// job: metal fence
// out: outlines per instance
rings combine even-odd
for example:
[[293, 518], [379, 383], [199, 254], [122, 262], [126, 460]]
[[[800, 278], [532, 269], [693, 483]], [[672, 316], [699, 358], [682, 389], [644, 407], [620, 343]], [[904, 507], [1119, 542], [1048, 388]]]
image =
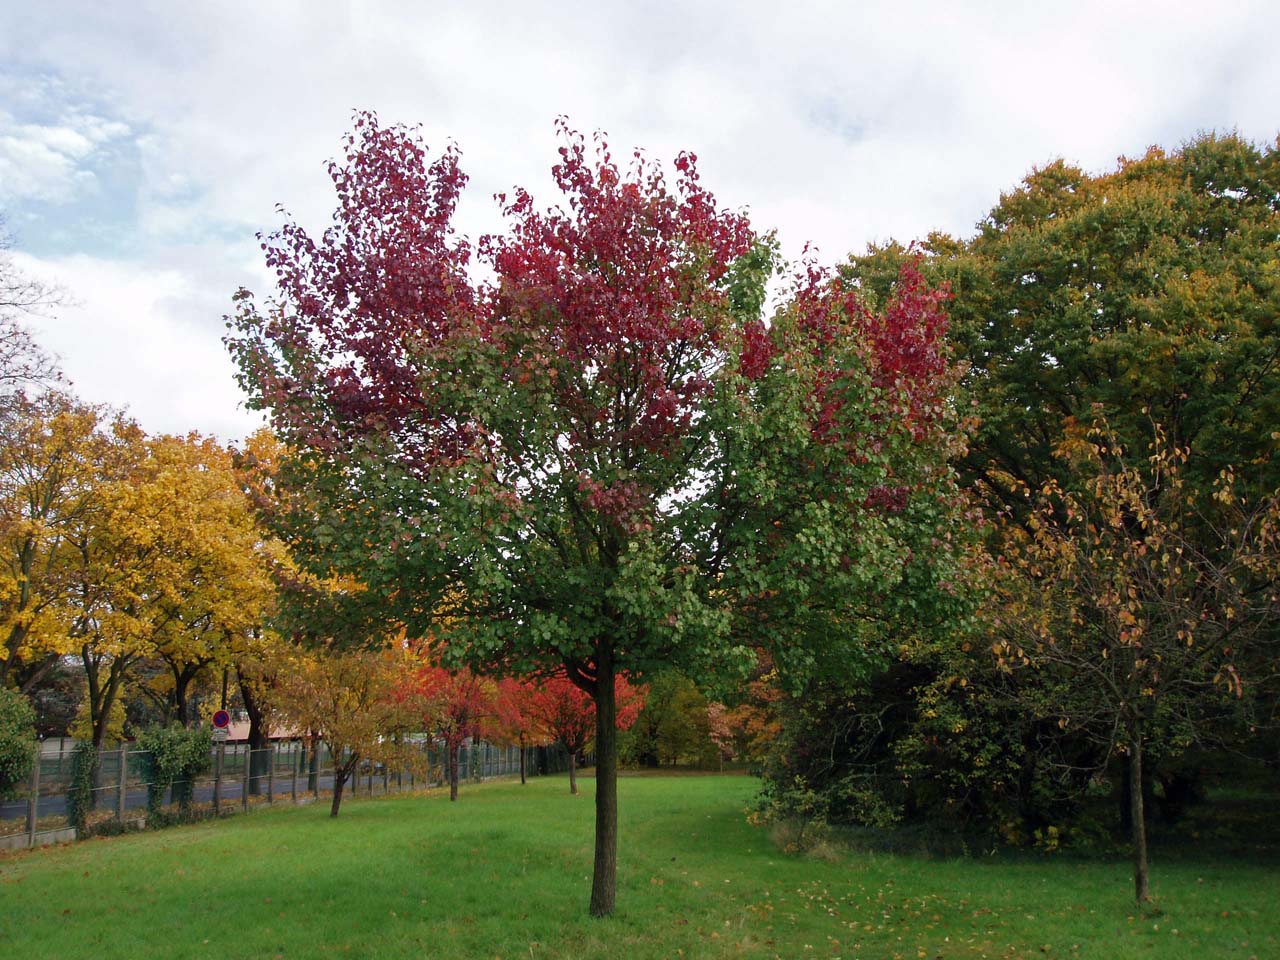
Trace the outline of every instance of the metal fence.
[[[192, 817], [220, 816], [278, 803], [309, 803], [332, 796], [335, 764], [327, 748], [321, 743], [313, 752], [305, 741], [282, 741], [260, 750], [250, 750], [246, 744], [214, 744], [205, 773], [196, 778], [192, 786]], [[41, 751], [24, 796], [0, 804], [0, 849], [22, 848], [76, 839], [76, 830], [68, 820], [74, 763], [72, 750], [62, 745], [56, 753]], [[90, 832], [144, 827], [149, 806], [148, 753], [124, 745], [99, 751], [89, 822]], [[413, 748], [418, 755], [402, 767], [362, 761], [343, 789], [343, 801], [435, 788], [447, 784], [446, 750], [437, 743], [420, 743]], [[520, 747], [497, 747], [484, 742], [459, 748], [459, 781], [464, 782], [520, 775]], [[568, 753], [557, 747], [524, 749], [528, 776], [567, 771]], [[171, 787], [159, 801], [164, 812], [171, 812], [175, 790]]]

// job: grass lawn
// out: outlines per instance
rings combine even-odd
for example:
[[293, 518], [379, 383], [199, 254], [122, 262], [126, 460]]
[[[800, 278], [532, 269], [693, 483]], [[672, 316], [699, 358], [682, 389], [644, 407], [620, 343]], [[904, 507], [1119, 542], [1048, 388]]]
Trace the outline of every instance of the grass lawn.
[[9, 960], [32, 958], [373, 958], [677, 958], [764, 957], [800, 958], [1155, 957], [1161, 958], [1280, 957], [1280, 871], [1267, 864], [1154, 860], [1153, 888], [1161, 913], [1146, 917], [1133, 909], [1128, 863], [1033, 859], [945, 860], [849, 853], [833, 863], [782, 854], [743, 815], [757, 782], [744, 777], [624, 777], [620, 782], [621, 825], [618, 913], [607, 921], [588, 918], [593, 779], [581, 779], [582, 795], [570, 798], [564, 777], [516, 784], [465, 785], [457, 805], [440, 795], [395, 797], [347, 804], [335, 822], [322, 805], [264, 811], [246, 817], [0, 856], [0, 955]]

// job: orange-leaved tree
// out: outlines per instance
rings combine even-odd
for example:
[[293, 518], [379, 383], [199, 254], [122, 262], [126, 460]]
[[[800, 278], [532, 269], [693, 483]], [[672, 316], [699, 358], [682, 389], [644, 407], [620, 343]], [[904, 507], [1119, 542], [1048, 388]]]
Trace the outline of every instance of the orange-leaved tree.
[[458, 759], [460, 747], [480, 734], [482, 723], [493, 714], [493, 682], [465, 668], [451, 670], [432, 662], [419, 664], [403, 681], [400, 696], [404, 702], [409, 703], [419, 722], [433, 737], [443, 743], [446, 753], [446, 774], [449, 784], [451, 802], [458, 799], [459, 773]]
[[551, 741], [540, 728], [533, 711], [533, 700], [538, 688], [534, 682], [514, 677], [506, 677], [498, 681], [495, 687], [493, 701], [493, 718], [486, 726], [496, 740], [518, 746], [520, 751], [520, 774], [522, 786], [527, 782], [526, 763], [527, 749], [532, 746], [544, 746]]
[[297, 650], [287, 669], [280, 671], [271, 692], [276, 706], [286, 720], [301, 729], [316, 731], [328, 747], [334, 762], [334, 783], [331, 816], [337, 817], [345, 786], [363, 760], [390, 762], [398, 759], [400, 736], [415, 726], [418, 718], [397, 694], [411, 666], [402, 649], [392, 648], [377, 650]]

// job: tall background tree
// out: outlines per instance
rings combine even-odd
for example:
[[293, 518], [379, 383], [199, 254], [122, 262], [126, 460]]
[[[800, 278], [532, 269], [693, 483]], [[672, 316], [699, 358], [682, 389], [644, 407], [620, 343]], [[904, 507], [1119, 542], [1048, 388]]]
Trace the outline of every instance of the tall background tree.
[[[1067, 515], [1073, 497], [1093, 502], [1100, 474], [1088, 458], [1074, 456], [1100, 418], [1143, 481], [1150, 505], [1170, 503], [1156, 460], [1139, 455], [1157, 441], [1166, 452], [1191, 451], [1178, 470], [1185, 502], [1184, 548], [1228, 568], [1233, 548], [1207, 516], [1221, 477], [1230, 476], [1237, 497], [1254, 504], [1265, 502], [1280, 486], [1274, 426], [1280, 402], [1280, 274], [1280, 151], [1231, 136], [1204, 135], [1173, 151], [1154, 149], [1098, 175], [1055, 160], [1003, 195], [967, 241], [934, 233], [910, 249], [892, 242], [852, 257], [840, 272], [875, 304], [893, 296], [903, 264], [914, 262], [931, 282], [949, 284], [952, 340], [965, 367], [962, 395], [975, 430], [959, 466], [963, 480], [986, 509], [974, 566], [979, 581], [1007, 544], [1052, 527], [1081, 538], [1071, 549], [1085, 552], [1093, 545]], [[1003, 672], [991, 651], [1006, 629], [989, 620], [941, 639], [909, 640], [894, 666], [860, 687], [841, 686], [787, 724], [797, 731], [839, 731], [840, 772], [828, 781], [871, 788], [876, 803], [845, 805], [852, 820], [878, 810], [931, 823], [979, 824], [1010, 839], [1031, 839], [1037, 830], [1081, 818], [1081, 800], [1107, 750], [1075, 723], [1060, 727], [1055, 717], [1031, 708], [1049, 671]], [[1239, 632], [1229, 657], [1242, 678], [1233, 709], [1221, 710], [1220, 687], [1180, 701], [1216, 723], [1195, 723], [1196, 736], [1169, 737], [1145, 758], [1145, 780], [1161, 786], [1161, 812], [1176, 816], [1204, 744], [1256, 756], [1275, 749], [1266, 732], [1274, 717], [1274, 627], [1264, 619]], [[1031, 597], [1064, 596], [1059, 567], [1027, 564], [1002, 571], [995, 585]], [[1058, 624], [1075, 642], [1087, 647], [1091, 628]], [[1131, 804], [1127, 789], [1116, 791], [1122, 824], [1128, 830]], [[1128, 784], [1127, 753], [1116, 761], [1113, 782]], [[1185, 606], [1198, 604], [1197, 593], [1177, 590], [1170, 595]], [[1090, 604], [1079, 582], [1068, 608]], [[1082, 657], [1075, 663], [1082, 683], [1089, 672]]]
[[29, 397], [18, 393], [0, 408], [4, 439], [0, 447], [0, 547], [3, 551], [0, 579], [0, 683], [30, 691], [72, 648], [68, 612], [72, 607], [77, 559], [73, 536], [97, 510], [103, 491], [104, 458], [109, 444], [105, 412], [80, 403], [64, 392], [51, 391]]
[[1274, 425], [1280, 421], [1280, 219], [1280, 149], [1257, 147], [1235, 136], [1204, 135], [1171, 152], [1153, 148], [1139, 159], [1122, 159], [1114, 171], [1092, 175], [1061, 160], [1035, 170], [1018, 186], [1003, 195], [968, 242], [933, 233], [913, 251], [892, 243], [852, 257], [842, 272], [876, 297], [888, 296], [903, 262], [922, 252], [921, 268], [932, 280], [950, 284], [952, 331], [958, 355], [970, 365], [964, 383], [980, 422], [961, 466], [965, 479], [1020, 517], [1026, 510], [1022, 489], [1038, 490], [1048, 479], [1068, 480], [1069, 464], [1054, 455], [1062, 441], [1092, 425], [1100, 410], [1122, 443], [1144, 450], [1157, 423], [1172, 446], [1196, 450], [1195, 480], [1206, 487], [1226, 465], [1252, 465], [1245, 483], [1268, 491], [1280, 484]]

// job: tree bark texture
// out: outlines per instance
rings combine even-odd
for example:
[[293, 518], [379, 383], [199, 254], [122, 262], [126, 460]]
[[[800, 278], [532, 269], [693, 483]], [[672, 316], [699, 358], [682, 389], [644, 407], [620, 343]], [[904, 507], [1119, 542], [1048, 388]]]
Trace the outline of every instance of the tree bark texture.
[[1139, 904], [1150, 900], [1144, 802], [1142, 783], [1142, 738], [1141, 721], [1135, 720], [1132, 724], [1132, 732], [1129, 745], [1130, 757], [1129, 776], [1134, 867], [1135, 898]]
[[335, 770], [333, 796], [331, 806], [331, 817], [338, 817], [346, 776]]
[[590, 914], [596, 917], [608, 916], [614, 912], [616, 893], [617, 840], [617, 749], [615, 671], [608, 645], [601, 642], [597, 662], [595, 693], [596, 713], [596, 814], [595, 849]]
[[238, 681], [244, 706], [250, 721], [250, 726], [247, 739], [249, 750], [248, 759], [250, 776], [249, 781], [249, 793], [258, 796], [262, 790], [262, 781], [269, 769], [270, 761], [267, 749], [270, 745], [270, 739], [263, 707], [255, 696], [252, 686], [241, 676]]

